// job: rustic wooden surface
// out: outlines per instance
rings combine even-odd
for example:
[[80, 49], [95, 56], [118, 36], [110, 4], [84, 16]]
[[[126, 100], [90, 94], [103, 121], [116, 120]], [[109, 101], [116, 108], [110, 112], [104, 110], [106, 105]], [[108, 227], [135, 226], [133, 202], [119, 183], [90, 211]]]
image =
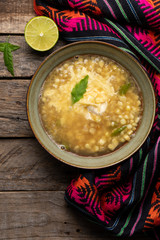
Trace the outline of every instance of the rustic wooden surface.
[[[109, 240], [122, 239], [109, 236], [108, 232], [85, 219], [80, 213], [68, 206], [64, 200], [64, 192], [71, 179], [82, 171], [66, 165], [53, 158], [43, 149], [34, 137], [29, 125], [26, 112], [26, 97], [29, 84], [34, 72], [46, 56], [51, 52], [65, 44], [64, 40], [59, 40], [55, 47], [50, 52], [42, 53], [38, 53], [30, 48], [25, 42], [23, 34], [26, 23], [35, 15], [32, 0], [0, 0], [0, 42], [5, 41], [8, 35], [10, 35], [10, 42], [21, 46], [21, 48], [13, 53], [15, 75], [14, 79], [9, 73], [4, 65], [2, 52], [0, 55], [0, 239], [7, 240], [9, 239], [14, 240], [21, 239], [32, 240], [60, 240], [64, 239], [69, 240], [82, 240], [101, 239]], [[130, 239], [135, 240], [150, 239], [140, 234], [134, 236]]]

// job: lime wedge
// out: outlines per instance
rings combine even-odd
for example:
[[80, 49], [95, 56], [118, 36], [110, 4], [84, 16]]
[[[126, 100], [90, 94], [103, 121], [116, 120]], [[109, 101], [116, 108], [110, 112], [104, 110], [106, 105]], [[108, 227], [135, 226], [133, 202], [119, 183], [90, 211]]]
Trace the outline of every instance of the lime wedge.
[[58, 28], [56, 24], [51, 18], [43, 16], [33, 17], [26, 25], [25, 30], [25, 39], [29, 46], [35, 50], [40, 51], [46, 51], [52, 48], [56, 43], [58, 39], [59, 35], [59, 33]]

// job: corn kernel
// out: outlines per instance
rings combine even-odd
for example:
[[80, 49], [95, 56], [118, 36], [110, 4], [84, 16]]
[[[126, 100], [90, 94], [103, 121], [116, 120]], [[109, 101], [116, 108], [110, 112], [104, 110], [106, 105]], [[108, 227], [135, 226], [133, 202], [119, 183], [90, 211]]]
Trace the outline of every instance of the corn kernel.
[[102, 145], [104, 145], [106, 141], [104, 140], [106, 139], [102, 138], [99, 140], [99, 144]]
[[97, 131], [93, 128], [90, 128], [89, 131], [92, 135], [93, 134]]
[[96, 152], [100, 149], [99, 148], [98, 146], [95, 146], [94, 149]]
[[127, 105], [126, 108], [126, 110], [130, 111], [129, 110], [131, 109], [129, 105]]
[[126, 120], [125, 119], [121, 119], [120, 123], [121, 121], [121, 124], [126, 124]]
[[130, 137], [128, 135], [124, 135], [124, 139], [128, 141], [130, 140]]
[[108, 147], [112, 152], [115, 148], [113, 144], [109, 144]]
[[132, 129], [132, 125], [130, 124], [128, 124], [127, 127], [128, 129]]

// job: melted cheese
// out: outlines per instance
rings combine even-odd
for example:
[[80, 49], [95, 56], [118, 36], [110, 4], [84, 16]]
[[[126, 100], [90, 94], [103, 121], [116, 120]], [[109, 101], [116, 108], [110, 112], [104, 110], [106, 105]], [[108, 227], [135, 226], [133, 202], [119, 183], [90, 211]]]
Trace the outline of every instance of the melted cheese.
[[82, 67], [81, 71], [79, 71], [78, 78], [73, 69], [72, 65], [68, 69], [70, 76], [71, 76], [69, 81], [67, 81], [57, 89], [53, 89], [45, 91], [44, 97], [46, 97], [50, 98], [50, 106], [54, 106], [55, 107], [57, 112], [61, 112], [62, 109], [67, 111], [67, 109], [69, 109], [71, 105], [71, 92], [75, 85], [77, 83], [87, 75], [89, 75], [88, 84], [86, 91], [86, 92], [83, 96], [83, 98], [73, 105], [72, 106], [72, 107], [76, 113], [77, 112], [83, 115], [88, 119], [95, 121], [97, 121], [97, 117], [92, 115], [99, 115], [103, 114], [106, 110], [109, 101], [111, 96], [115, 93], [113, 88], [110, 83], [110, 79], [104, 78], [100, 75], [94, 71], [90, 71], [85, 68], [87, 67]]

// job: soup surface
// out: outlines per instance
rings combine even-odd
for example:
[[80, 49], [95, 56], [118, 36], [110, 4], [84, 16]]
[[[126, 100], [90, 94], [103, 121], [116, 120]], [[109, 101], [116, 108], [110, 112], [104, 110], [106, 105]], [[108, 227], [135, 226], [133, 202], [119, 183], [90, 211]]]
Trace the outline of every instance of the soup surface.
[[111, 59], [102, 56], [92, 55], [79, 55], [64, 62], [52, 70], [46, 79], [42, 87], [39, 102], [39, 111], [43, 126], [45, 130], [52, 140], [56, 142], [61, 149], [76, 153], [80, 155], [85, 155], [96, 156], [112, 152], [127, 142], [133, 137], [141, 119], [142, 111], [142, 104], [141, 93], [131, 74], [123, 67]]

